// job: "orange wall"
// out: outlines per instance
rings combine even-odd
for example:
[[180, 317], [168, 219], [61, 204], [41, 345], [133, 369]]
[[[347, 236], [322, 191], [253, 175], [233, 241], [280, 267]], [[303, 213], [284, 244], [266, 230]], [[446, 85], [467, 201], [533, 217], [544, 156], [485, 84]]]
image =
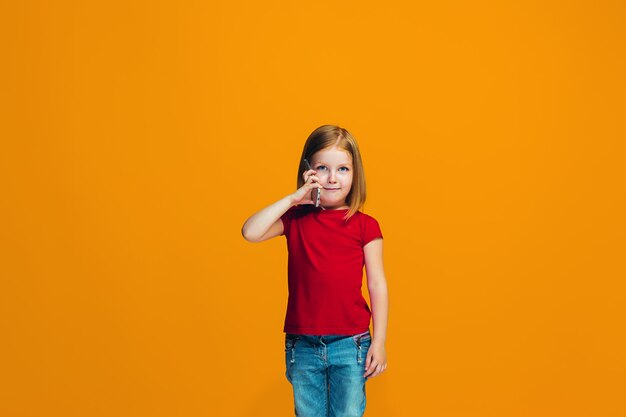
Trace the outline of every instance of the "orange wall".
[[291, 389], [284, 375], [282, 327], [287, 298], [285, 238], [254, 245], [239, 236], [242, 222], [256, 210], [292, 192], [302, 143], [314, 128], [327, 122], [347, 127], [361, 143], [370, 195], [365, 210], [379, 220], [385, 236], [385, 261], [390, 293], [387, 373], [368, 382], [368, 416], [483, 417], [531, 417], [624, 416], [626, 303], [624, 251], [626, 234], [624, 178], [626, 10], [621, 1], [368, 2], [358, 1], [169, 2], [127, 1], [67, 2], [7, 2], [1, 8], [2, 94], [0, 328], [0, 414], [4, 416], [122, 417], [127, 416], [291, 416], [293, 408]]

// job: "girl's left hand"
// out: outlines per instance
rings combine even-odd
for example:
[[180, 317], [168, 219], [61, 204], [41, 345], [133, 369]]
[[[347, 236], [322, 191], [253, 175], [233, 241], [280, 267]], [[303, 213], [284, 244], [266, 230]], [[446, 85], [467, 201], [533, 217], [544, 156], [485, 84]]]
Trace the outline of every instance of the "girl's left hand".
[[365, 367], [366, 371], [363, 376], [370, 379], [377, 376], [385, 370], [387, 366], [386, 353], [384, 345], [373, 342], [372, 343], [368, 351], [367, 356]]

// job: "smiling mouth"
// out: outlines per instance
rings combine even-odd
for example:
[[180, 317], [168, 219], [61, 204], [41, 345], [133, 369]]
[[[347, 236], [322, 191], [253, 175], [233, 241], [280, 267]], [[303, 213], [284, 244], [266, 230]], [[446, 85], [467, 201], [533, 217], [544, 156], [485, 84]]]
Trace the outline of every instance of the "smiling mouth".
[[333, 191], [341, 190], [338, 188], [324, 188], [324, 190]]

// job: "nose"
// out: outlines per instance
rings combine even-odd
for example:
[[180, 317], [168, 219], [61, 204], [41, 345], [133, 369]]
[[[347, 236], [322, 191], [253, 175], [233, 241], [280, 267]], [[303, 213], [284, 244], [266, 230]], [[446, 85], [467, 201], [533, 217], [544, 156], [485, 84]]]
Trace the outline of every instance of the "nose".
[[328, 178], [328, 182], [330, 183], [334, 183], [336, 182], [336, 178], [335, 174], [336, 174], [334, 170], [330, 170], [329, 176]]

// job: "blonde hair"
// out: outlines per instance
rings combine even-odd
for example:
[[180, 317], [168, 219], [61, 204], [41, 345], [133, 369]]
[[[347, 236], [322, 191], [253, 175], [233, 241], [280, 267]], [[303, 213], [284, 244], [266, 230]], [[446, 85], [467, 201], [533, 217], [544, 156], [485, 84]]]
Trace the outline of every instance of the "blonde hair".
[[314, 130], [309, 136], [304, 145], [298, 169], [297, 180], [297, 188], [304, 186], [304, 180], [301, 174], [307, 169], [303, 159], [306, 158], [310, 163], [312, 155], [321, 150], [336, 147], [346, 151], [352, 156], [353, 172], [353, 177], [351, 189], [346, 198], [346, 203], [349, 207], [348, 211], [345, 217], [346, 221], [359, 210], [364, 204], [366, 197], [366, 186], [362, 160], [356, 140], [347, 130], [341, 127], [333, 125], [323, 125]]

